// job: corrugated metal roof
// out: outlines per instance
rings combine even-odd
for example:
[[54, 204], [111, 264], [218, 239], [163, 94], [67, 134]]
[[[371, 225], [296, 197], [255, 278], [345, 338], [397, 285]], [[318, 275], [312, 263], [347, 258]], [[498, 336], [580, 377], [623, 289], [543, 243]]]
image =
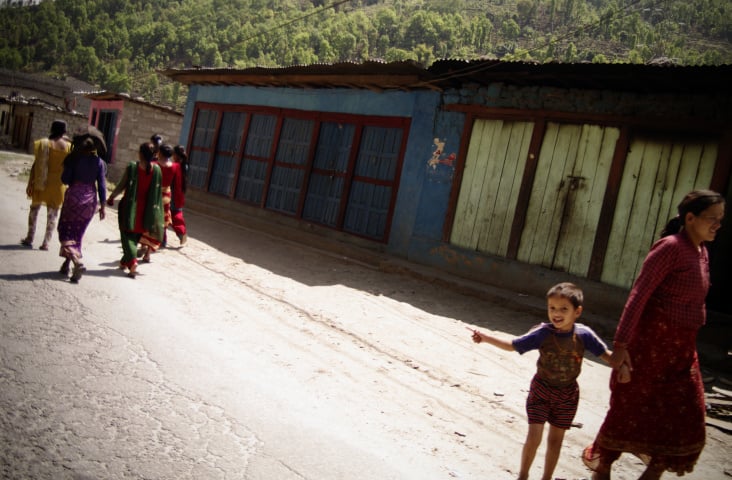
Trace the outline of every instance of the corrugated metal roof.
[[499, 60], [439, 60], [426, 69], [415, 62], [378, 62], [323, 64], [283, 67], [257, 67], [240, 69], [214, 68], [170, 69], [159, 72], [185, 85], [206, 85], [314, 88], [360, 88], [374, 90], [402, 89], [401, 90], [458, 88], [466, 83], [488, 84], [497, 82], [524, 86], [535, 85], [590, 89], [606, 89], [641, 92], [667, 92], [712, 91], [729, 92], [732, 81], [732, 65], [712, 66], [693, 66], [620, 64], [507, 62]]
[[168, 69], [160, 73], [186, 85], [260, 86], [265, 87], [278, 87], [283, 86], [305, 88], [361, 88], [375, 90], [429, 88], [439, 88], [426, 84], [420, 87], [429, 77], [429, 72], [414, 62], [395, 62], [389, 63], [370, 61], [362, 63], [317, 64], [285, 67], [255, 67], [242, 69], [220, 68]]
[[648, 65], [630, 64], [552, 63], [503, 62], [498, 60], [484, 61], [443, 60], [434, 63], [428, 70], [434, 77], [434, 81], [441, 85], [456, 87], [464, 83], [477, 83], [481, 84], [497, 82], [520, 85], [537, 85], [589, 89], [607, 89], [640, 92], [683, 92], [700, 91], [704, 92], [717, 91], [729, 93], [732, 82], [732, 65], [714, 66], [681, 66], [661, 63]]

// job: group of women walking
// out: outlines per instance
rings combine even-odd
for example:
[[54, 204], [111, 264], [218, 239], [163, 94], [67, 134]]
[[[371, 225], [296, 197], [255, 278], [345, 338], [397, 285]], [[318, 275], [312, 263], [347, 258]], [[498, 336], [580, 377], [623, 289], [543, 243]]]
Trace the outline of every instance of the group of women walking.
[[49, 138], [36, 141], [34, 147], [35, 156], [26, 192], [31, 199], [27, 234], [21, 241], [22, 245], [32, 247], [38, 213], [42, 205], [46, 204], [48, 212], [46, 230], [40, 250], [48, 250], [60, 207], [61, 213], [58, 223], [60, 255], [64, 260], [59, 272], [67, 276], [71, 273], [70, 281], [77, 284], [86, 269], [82, 261], [82, 242], [85, 231], [97, 211], [101, 220], [105, 218], [105, 205], [113, 206], [115, 197], [123, 193], [118, 210], [118, 219], [123, 255], [118, 266], [133, 278], [137, 275], [138, 257], [144, 262], [150, 262], [150, 254], [166, 244], [166, 231], [169, 226], [173, 228], [182, 247], [187, 241], [187, 232], [183, 215], [187, 169], [187, 157], [184, 147], [163, 144], [160, 135], [153, 135], [150, 142], [143, 142], [138, 149], [138, 160], [128, 164], [120, 181], [107, 198], [106, 163], [102, 158], [103, 140], [88, 133], [74, 135], [73, 144], [66, 138], [66, 122], [53, 121]]
[[187, 163], [185, 149], [181, 146], [176, 147], [177, 153], [173, 161], [174, 148], [167, 144], [156, 145], [153, 141], [140, 144], [137, 161], [128, 164], [121, 180], [107, 199], [107, 204], [112, 206], [115, 198], [121, 193], [124, 193], [118, 207], [118, 218], [123, 254], [119, 264], [120, 269], [127, 270], [129, 276], [134, 278], [137, 273], [138, 257], [145, 263], [149, 263], [151, 254], [167, 244], [167, 228], [172, 226], [182, 247], [187, 241], [186, 227], [182, 211], [185, 201], [185, 190]]

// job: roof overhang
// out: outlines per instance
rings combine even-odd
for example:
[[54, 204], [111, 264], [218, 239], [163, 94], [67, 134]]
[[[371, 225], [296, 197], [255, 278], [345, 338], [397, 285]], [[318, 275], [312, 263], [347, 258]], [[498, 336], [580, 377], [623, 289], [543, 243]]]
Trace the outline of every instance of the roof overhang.
[[620, 64], [507, 62], [498, 60], [439, 60], [426, 69], [414, 62], [377, 62], [326, 64], [284, 67], [257, 67], [241, 69], [213, 68], [168, 69], [159, 73], [186, 85], [280, 87], [324, 89], [335, 88], [367, 89], [375, 91], [396, 90], [442, 90], [462, 87], [467, 84], [486, 85], [500, 83], [522, 86], [537, 86], [656, 93], [668, 92], [683, 93], [728, 92], [732, 81], [732, 65], [686, 67], [666, 64], [654, 65]]

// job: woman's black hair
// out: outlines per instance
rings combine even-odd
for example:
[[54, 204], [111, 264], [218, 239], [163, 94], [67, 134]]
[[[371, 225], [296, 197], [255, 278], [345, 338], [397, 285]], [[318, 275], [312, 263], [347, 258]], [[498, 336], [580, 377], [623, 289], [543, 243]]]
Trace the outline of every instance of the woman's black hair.
[[185, 194], [187, 188], [188, 178], [188, 169], [189, 171], [188, 157], [184, 145], [176, 145], [173, 149], [175, 155], [179, 157], [180, 161], [182, 174], [183, 178], [182, 185], [182, 190]]
[[51, 140], [55, 140], [61, 138], [67, 131], [67, 125], [65, 121], [61, 120], [54, 120], [51, 125], [50, 133], [48, 137]]
[[152, 161], [154, 157], [155, 152], [153, 144], [149, 142], [145, 142], [140, 145], [139, 150], [140, 153], [145, 160], [147, 164], [146, 172], [150, 173], [152, 166]]
[[688, 213], [698, 216], [709, 207], [721, 203], [725, 203], [725, 199], [721, 194], [711, 190], [694, 190], [686, 195], [677, 207], [678, 215], [670, 220], [662, 231], [660, 237], [662, 238], [679, 232], [683, 227], [685, 222], [685, 218]]

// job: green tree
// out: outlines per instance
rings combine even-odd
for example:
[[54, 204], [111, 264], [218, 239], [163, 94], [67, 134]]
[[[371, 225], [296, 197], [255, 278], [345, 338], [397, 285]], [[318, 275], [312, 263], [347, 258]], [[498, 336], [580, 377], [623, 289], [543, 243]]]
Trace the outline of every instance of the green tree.
[[519, 25], [512, 19], [507, 19], [502, 23], [501, 28], [501, 32], [504, 37], [509, 40], [514, 40], [518, 39], [521, 33], [521, 29]]
[[19, 50], [12, 48], [6, 47], [2, 47], [0, 50], [0, 67], [10, 70], [20, 70], [24, 64], [22, 55]]

